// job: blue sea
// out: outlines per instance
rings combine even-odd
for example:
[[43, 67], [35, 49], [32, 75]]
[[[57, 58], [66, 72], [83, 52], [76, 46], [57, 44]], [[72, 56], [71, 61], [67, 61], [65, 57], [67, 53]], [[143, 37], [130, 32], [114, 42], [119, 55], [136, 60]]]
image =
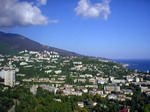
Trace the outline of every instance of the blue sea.
[[118, 59], [113, 61], [124, 64], [128, 64], [128, 68], [131, 69], [133, 69], [144, 72], [147, 72], [148, 69], [150, 72], [150, 59]]

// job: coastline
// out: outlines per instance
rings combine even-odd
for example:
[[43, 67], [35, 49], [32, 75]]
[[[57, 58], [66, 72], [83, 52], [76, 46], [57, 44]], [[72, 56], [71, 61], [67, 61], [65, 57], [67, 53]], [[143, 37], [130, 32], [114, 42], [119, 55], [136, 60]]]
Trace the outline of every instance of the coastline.
[[114, 61], [123, 65], [123, 66], [129, 68], [127, 69], [137, 70], [141, 72], [149, 72], [150, 70], [150, 59], [114, 59], [116, 60], [112, 60]]

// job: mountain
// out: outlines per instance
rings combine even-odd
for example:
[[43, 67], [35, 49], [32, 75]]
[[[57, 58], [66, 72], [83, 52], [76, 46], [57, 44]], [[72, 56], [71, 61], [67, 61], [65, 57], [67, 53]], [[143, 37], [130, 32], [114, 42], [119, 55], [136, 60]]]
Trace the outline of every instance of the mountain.
[[55, 51], [59, 53], [60, 55], [71, 56], [82, 56], [82, 55], [72, 52], [64, 50], [49, 46], [43, 45], [28, 38], [21, 35], [17, 34], [8, 33], [0, 32], [0, 54], [11, 54], [16, 53], [23, 50], [36, 51], [45, 51], [43, 50], [51, 51]]

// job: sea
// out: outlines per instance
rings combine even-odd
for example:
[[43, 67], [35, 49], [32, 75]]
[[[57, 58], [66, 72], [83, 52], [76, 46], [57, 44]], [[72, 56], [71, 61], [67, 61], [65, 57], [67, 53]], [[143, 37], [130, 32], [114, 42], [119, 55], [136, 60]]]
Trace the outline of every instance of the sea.
[[128, 70], [129, 69], [132, 69], [137, 70], [143, 72], [150, 72], [150, 59], [115, 59], [114, 61], [119, 63], [127, 65]]

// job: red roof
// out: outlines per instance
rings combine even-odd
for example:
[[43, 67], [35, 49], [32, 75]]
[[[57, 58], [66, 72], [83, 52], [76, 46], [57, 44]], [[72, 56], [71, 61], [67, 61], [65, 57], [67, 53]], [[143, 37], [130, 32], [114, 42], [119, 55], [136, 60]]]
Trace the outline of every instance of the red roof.
[[129, 109], [128, 108], [124, 108], [124, 109], [118, 111], [121, 112], [128, 112]]

